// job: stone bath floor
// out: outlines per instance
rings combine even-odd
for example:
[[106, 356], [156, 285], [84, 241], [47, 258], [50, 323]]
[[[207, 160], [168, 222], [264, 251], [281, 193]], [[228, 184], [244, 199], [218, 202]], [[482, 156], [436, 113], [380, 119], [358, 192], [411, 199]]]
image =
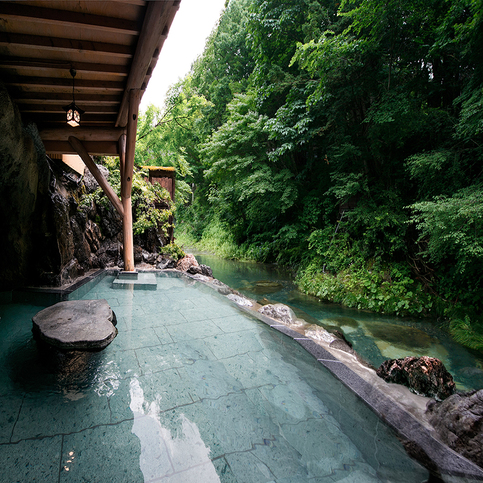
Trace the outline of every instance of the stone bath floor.
[[0, 482], [188, 482], [291, 483], [310, 481], [320, 483], [425, 482], [429, 472], [407, 456], [399, 441], [371, 410], [337, 380], [296, 342], [239, 310], [223, 297], [200, 284], [171, 276], [157, 276], [157, 290], [112, 289], [113, 276], [107, 276], [87, 293], [79, 292], [77, 298], [107, 300], [117, 316], [119, 334], [107, 348], [100, 352], [53, 354], [32, 340], [31, 317], [43, 307], [17, 304], [0, 305]]

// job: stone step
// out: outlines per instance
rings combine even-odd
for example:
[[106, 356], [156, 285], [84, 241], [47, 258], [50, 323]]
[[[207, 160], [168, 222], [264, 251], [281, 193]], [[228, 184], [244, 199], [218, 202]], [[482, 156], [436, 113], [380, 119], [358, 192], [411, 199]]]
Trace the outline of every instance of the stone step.
[[[157, 290], [157, 285], [156, 276], [154, 273], [134, 272], [121, 272], [118, 276], [113, 282], [112, 287], [115, 289], [123, 289], [146, 290]], [[133, 274], [137, 274], [137, 277], [135, 278], [131, 275], [124, 275], [127, 274]]]
[[99, 350], [105, 348], [117, 335], [115, 314], [105, 299], [99, 300], [77, 300], [60, 302], [37, 313], [32, 319], [34, 337], [60, 349], [71, 350]]

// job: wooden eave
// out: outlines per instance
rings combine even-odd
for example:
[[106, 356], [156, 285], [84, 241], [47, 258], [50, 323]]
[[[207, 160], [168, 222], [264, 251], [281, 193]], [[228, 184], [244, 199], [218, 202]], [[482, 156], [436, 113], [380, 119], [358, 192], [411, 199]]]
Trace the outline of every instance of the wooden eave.
[[[119, 138], [126, 128], [129, 108], [129, 92], [146, 88], [181, 0], [158, 0], [154, 1], [132, 0], [20, 0], [0, 3], [0, 81], [5, 85], [20, 111], [24, 124], [36, 123], [48, 154], [69, 154], [75, 152], [68, 141], [69, 136], [74, 136], [83, 142], [90, 154], [119, 155]], [[81, 127], [73, 128], [66, 124], [64, 107], [72, 101], [72, 85], [71, 68], [75, 69], [75, 103], [86, 112], [82, 117]]]

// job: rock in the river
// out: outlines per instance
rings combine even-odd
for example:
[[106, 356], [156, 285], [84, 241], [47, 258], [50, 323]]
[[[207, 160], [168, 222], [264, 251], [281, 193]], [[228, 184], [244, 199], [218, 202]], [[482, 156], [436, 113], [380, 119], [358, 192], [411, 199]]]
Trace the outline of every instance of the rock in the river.
[[202, 264], [198, 265], [200, 266], [202, 275], [209, 277], [213, 277], [213, 273], [211, 268], [209, 266]]
[[269, 304], [262, 307], [258, 310], [258, 312], [274, 319], [282, 321], [285, 324], [292, 326], [299, 326], [303, 325], [303, 321], [297, 318], [295, 314], [291, 308], [283, 304], [280, 303], [276, 304]]
[[395, 383], [405, 385], [414, 393], [428, 397], [431, 397], [441, 401], [452, 395], [455, 391], [455, 384], [451, 375], [440, 360], [432, 357], [422, 356], [424, 357], [407, 357], [403, 359], [394, 359], [385, 361], [377, 371], [377, 375], [382, 378], [387, 382]]
[[37, 313], [33, 318], [33, 332], [36, 337], [58, 348], [70, 350], [97, 350], [105, 348], [117, 335], [115, 315], [105, 299], [101, 300], [84, 300], [60, 302]]
[[176, 266], [176, 269], [182, 271], [187, 272], [190, 267], [195, 266], [193, 267], [198, 267], [199, 265], [194, 255], [190, 254], [187, 254], [186, 256], [179, 260]]
[[277, 282], [268, 280], [262, 280], [254, 282], [248, 283], [242, 288], [255, 294], [265, 294], [274, 293], [280, 291], [283, 287], [283, 285]]
[[454, 450], [483, 468], [483, 389], [471, 392], [464, 394], [455, 394], [449, 397], [439, 404], [432, 400], [428, 405], [427, 412], [429, 415], [429, 420], [435, 429], [442, 441]]

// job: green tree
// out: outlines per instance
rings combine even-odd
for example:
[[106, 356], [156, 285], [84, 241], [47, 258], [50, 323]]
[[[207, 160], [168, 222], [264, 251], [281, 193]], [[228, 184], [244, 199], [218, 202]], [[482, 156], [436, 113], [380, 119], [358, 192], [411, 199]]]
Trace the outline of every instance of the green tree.
[[218, 215], [229, 223], [240, 242], [245, 241], [249, 235], [272, 231], [277, 217], [288, 210], [293, 204], [297, 194], [291, 171], [270, 161], [267, 152], [268, 136], [265, 129], [267, 118], [259, 114], [256, 109], [253, 95], [237, 95], [228, 106], [229, 118], [212, 136], [204, 146], [203, 152], [210, 167], [205, 174], [206, 178], [210, 183], [209, 199]]
[[169, 92], [163, 109], [150, 105], [145, 113], [141, 113], [139, 117], [135, 157], [135, 161], [138, 166], [171, 166], [176, 168], [177, 185], [177, 198], [184, 202], [189, 200], [191, 193], [188, 183], [192, 183], [197, 173], [200, 163], [198, 146], [203, 139], [202, 124], [202, 111], [209, 103], [201, 96], [196, 95], [192, 88], [192, 78], [188, 75], [185, 79], [172, 87]]

